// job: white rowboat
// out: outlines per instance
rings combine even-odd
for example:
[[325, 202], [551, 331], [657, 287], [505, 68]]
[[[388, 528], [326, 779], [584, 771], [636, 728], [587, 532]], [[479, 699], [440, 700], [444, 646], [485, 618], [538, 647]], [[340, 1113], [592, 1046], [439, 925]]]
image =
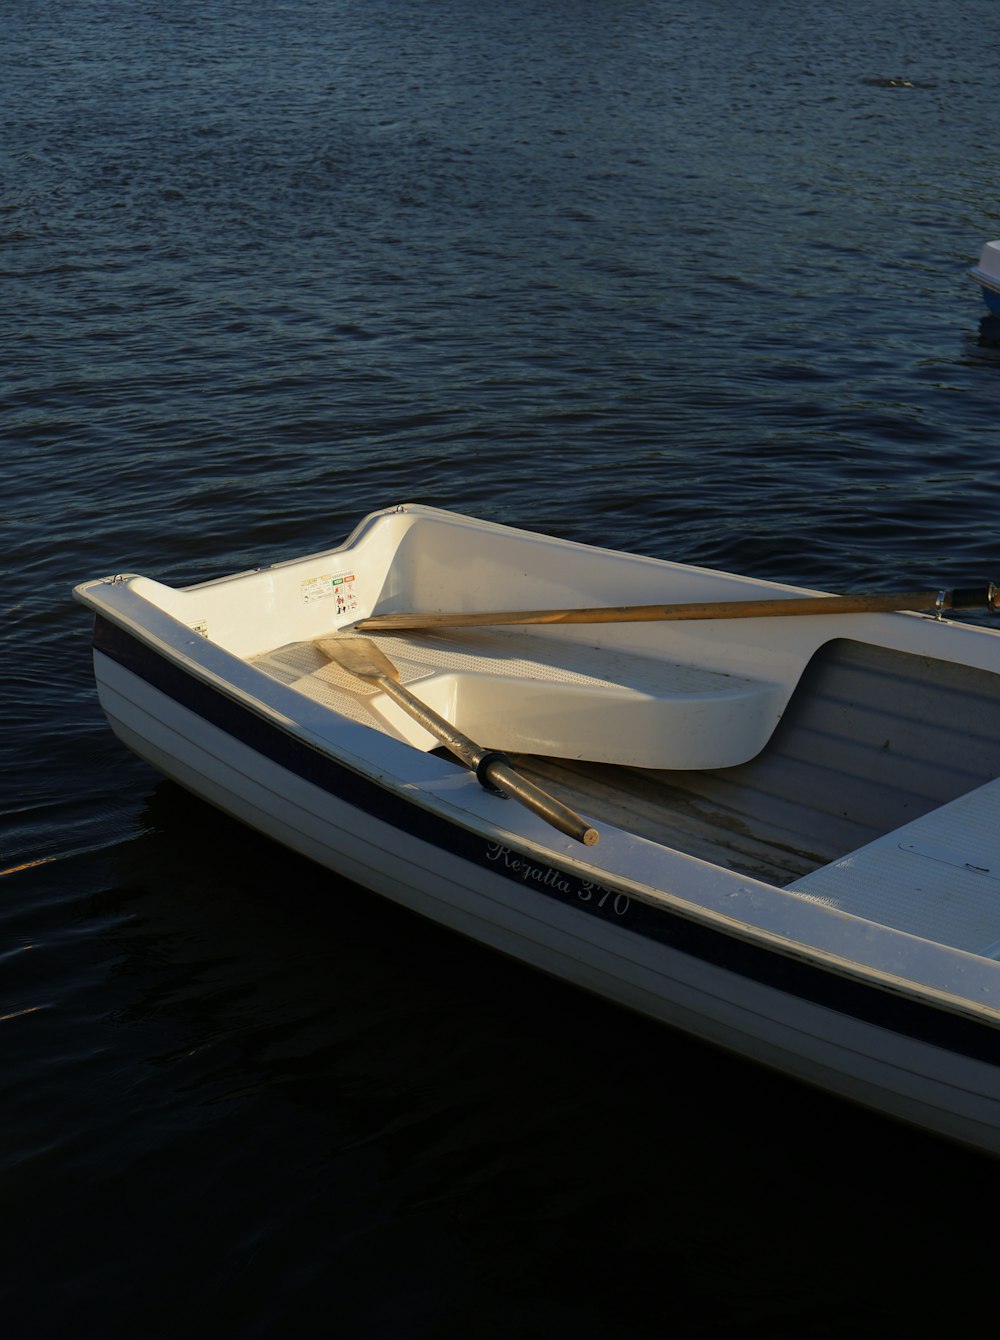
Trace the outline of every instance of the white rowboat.
[[[891, 1116], [997, 1156], [1000, 1141], [1000, 633], [940, 616], [971, 601], [968, 593], [940, 593], [936, 613], [892, 612], [862, 596], [837, 605], [815, 592], [575, 544], [417, 505], [372, 513], [341, 548], [180, 590], [137, 575], [83, 583], [74, 595], [95, 612], [94, 663], [100, 702], [119, 739], [163, 773], [233, 816], [348, 878], [492, 947], [657, 1019]], [[379, 629], [377, 616], [417, 612], [435, 616], [399, 632]], [[483, 610], [545, 615], [534, 622], [481, 624]], [[706, 606], [761, 603], [752, 617], [731, 617]], [[697, 606], [701, 614], [651, 614], [665, 602]], [[602, 617], [571, 621], [583, 608]]]

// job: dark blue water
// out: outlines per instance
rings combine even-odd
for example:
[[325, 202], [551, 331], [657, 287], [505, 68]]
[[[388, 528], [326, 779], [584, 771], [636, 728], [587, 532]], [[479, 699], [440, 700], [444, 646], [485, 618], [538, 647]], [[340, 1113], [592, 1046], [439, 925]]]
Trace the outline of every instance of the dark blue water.
[[548, 1337], [962, 1335], [995, 1299], [997, 1169], [990, 1163], [745, 1066], [491, 956], [277, 850], [161, 781], [113, 742], [93, 700], [86, 617], [68, 596], [75, 581], [125, 570], [183, 583], [328, 547], [374, 507], [419, 500], [575, 538], [831, 589], [965, 584], [1000, 575], [1000, 334], [963, 272], [1000, 228], [996, 5], [989, 0], [742, 0], [7, 0], [0, 105], [2, 695], [0, 699], [0, 1255], [0, 1325], [5, 1335]]

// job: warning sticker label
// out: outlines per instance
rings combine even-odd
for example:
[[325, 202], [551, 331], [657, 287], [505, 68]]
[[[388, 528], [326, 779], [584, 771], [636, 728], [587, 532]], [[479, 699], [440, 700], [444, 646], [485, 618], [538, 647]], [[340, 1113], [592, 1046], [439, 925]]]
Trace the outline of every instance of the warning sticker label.
[[301, 584], [302, 599], [306, 604], [322, 599], [332, 599], [336, 601], [338, 615], [356, 613], [358, 606], [356, 576], [354, 572], [334, 574], [324, 574], [304, 580]]

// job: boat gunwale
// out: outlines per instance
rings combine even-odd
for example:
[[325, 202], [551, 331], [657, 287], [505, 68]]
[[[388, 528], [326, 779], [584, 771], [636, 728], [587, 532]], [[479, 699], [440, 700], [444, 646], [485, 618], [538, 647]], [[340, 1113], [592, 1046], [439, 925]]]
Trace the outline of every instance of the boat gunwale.
[[994, 275], [982, 270], [978, 265], [971, 268], [968, 272], [970, 278], [982, 287], [990, 290], [991, 292], [1000, 293], [1000, 276]]

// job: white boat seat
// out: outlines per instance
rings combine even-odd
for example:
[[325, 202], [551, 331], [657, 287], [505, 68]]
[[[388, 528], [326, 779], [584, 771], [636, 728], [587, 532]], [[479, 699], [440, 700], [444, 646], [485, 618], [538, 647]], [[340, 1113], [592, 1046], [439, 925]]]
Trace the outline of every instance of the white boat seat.
[[788, 889], [814, 901], [934, 941], [987, 957], [1000, 959], [1000, 863], [997, 859], [996, 833], [1000, 807], [1000, 779], [985, 784], [788, 885]]
[[[463, 633], [375, 636], [374, 640], [399, 669], [402, 683], [466, 735], [490, 748], [647, 768], [701, 769], [734, 766], [755, 756], [768, 741], [788, 696], [787, 686], [775, 683], [509, 630], [473, 630]], [[389, 733], [429, 751], [439, 743], [378, 690], [365, 686], [325, 659], [312, 643], [295, 643], [255, 658], [253, 664], [312, 697], [371, 725], [373, 712]]]

